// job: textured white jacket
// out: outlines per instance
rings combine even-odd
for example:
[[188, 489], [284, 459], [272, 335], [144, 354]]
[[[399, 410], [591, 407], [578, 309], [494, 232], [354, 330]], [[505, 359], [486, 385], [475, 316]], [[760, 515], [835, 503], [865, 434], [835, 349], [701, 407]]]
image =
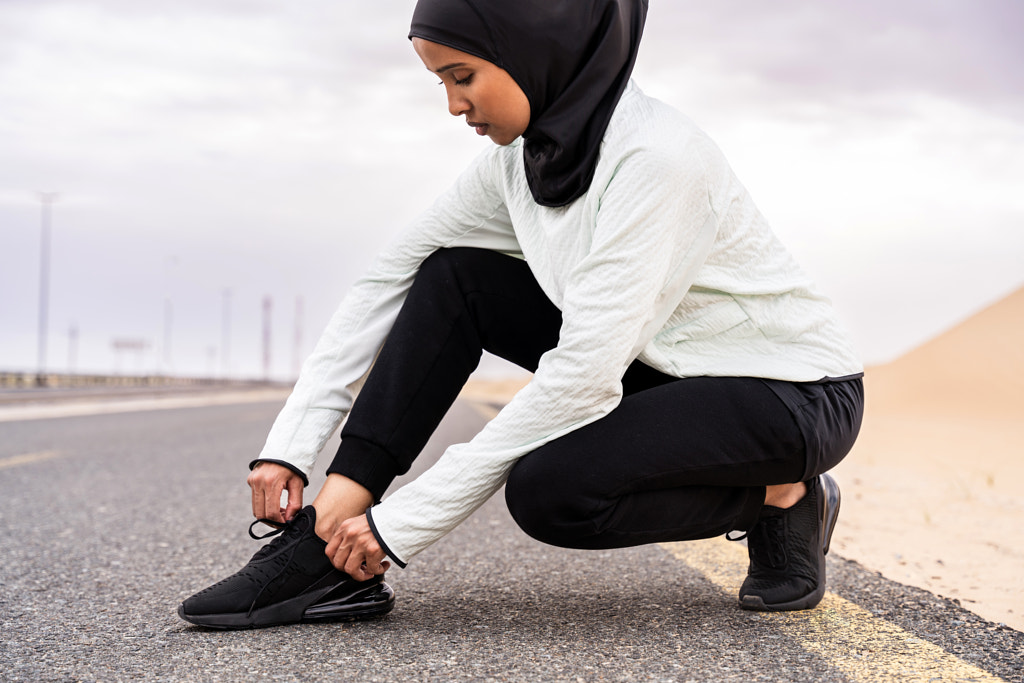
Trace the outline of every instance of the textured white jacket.
[[526, 184], [520, 142], [484, 151], [445, 194], [382, 253], [344, 299], [304, 367], [293, 392], [273, 426], [260, 458], [284, 461], [309, 474], [316, 455], [352, 407], [352, 387], [366, 373], [392, 325], [421, 262], [436, 249], [449, 246], [477, 246], [523, 255], [549, 299], [563, 312], [559, 345], [544, 355], [531, 382], [470, 442], [451, 446], [434, 467], [372, 509], [372, 522], [393, 559], [402, 564], [455, 527], [500, 488], [517, 458], [612, 411], [621, 399], [621, 376], [634, 358], [673, 376], [747, 376], [803, 381], [854, 374], [863, 370], [831, 308], [779, 242], [714, 143], [687, 118], [629, 84], [604, 136], [599, 162], [589, 191], [566, 208], [537, 206]]

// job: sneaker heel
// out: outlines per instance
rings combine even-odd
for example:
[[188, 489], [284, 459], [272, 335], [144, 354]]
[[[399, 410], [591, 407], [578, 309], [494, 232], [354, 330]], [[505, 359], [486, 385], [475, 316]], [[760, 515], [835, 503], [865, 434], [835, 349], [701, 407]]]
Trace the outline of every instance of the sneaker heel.
[[828, 554], [830, 547], [830, 541], [836, 525], [841, 502], [841, 492], [837, 483], [829, 474], [821, 474], [819, 480], [819, 487], [823, 506], [824, 506], [821, 517], [823, 521], [822, 528], [822, 542], [823, 554]]

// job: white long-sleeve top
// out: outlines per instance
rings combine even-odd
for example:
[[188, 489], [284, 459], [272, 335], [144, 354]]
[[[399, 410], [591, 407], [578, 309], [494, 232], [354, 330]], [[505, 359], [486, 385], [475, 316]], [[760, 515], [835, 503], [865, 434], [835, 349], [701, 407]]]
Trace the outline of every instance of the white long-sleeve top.
[[608, 414], [622, 399], [621, 377], [634, 358], [672, 376], [751, 376], [804, 382], [855, 374], [863, 370], [831, 308], [779, 242], [714, 143], [683, 114], [644, 94], [632, 82], [622, 97], [606, 132], [589, 192], [566, 207], [538, 206], [526, 184], [520, 142], [485, 150], [438, 200], [386, 249], [348, 293], [323, 334], [270, 433], [260, 458], [286, 462], [308, 475], [320, 450], [352, 407], [352, 388], [366, 373], [390, 329], [422, 261], [439, 247], [476, 246], [523, 255], [547, 297], [562, 311], [563, 322], [557, 347], [544, 354], [530, 383], [471, 441], [451, 446], [432, 468], [372, 509], [373, 526], [394, 560], [402, 564], [457, 526], [502, 486], [512, 466], [520, 456]]

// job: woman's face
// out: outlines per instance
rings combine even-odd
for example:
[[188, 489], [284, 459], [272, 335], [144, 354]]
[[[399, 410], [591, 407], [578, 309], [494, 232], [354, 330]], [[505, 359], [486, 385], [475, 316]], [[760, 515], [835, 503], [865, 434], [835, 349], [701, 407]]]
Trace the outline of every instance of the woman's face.
[[530, 122], [530, 104], [523, 91], [506, 71], [488, 61], [449, 47], [418, 38], [412, 38], [413, 46], [428, 70], [440, 76], [447, 93], [449, 112], [454, 116], [466, 115], [466, 121], [480, 135], [485, 135], [498, 145], [508, 145], [524, 133]]

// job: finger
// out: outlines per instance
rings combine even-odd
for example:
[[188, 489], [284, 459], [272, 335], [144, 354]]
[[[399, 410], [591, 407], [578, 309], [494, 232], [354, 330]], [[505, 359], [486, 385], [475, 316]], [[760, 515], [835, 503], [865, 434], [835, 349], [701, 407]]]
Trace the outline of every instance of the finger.
[[284, 489], [283, 484], [279, 481], [275, 480], [266, 485], [264, 496], [264, 518], [283, 524], [285, 520], [282, 514], [281, 503], [281, 494]]
[[263, 519], [267, 518], [265, 501], [266, 497], [266, 482], [259, 478], [255, 483], [254, 491], [255, 495], [254, 508], [254, 516], [258, 519]]
[[365, 563], [362, 565], [369, 575], [370, 577], [382, 575], [387, 571], [390, 566], [390, 563], [386, 561], [375, 561]]
[[366, 569], [366, 558], [364, 554], [360, 552], [352, 552], [345, 563], [343, 570], [352, 577], [360, 581], [367, 580], [375, 576]]
[[247, 480], [251, 490], [251, 501], [253, 516], [258, 519], [261, 517], [262, 497], [256, 484], [253, 474], [251, 474]]
[[302, 509], [303, 484], [299, 477], [293, 476], [287, 481], [288, 501], [284, 514], [285, 520], [290, 520]]
[[262, 480], [257, 483], [257, 497], [256, 516], [260, 519], [270, 519], [267, 508], [268, 490], [268, 483]]
[[341, 538], [335, 533], [329, 540], [325, 549], [325, 554], [333, 560], [341, 544]]
[[381, 554], [374, 557], [374, 564], [370, 570], [373, 575], [383, 575], [390, 567], [390, 562], [385, 559], [387, 555]]
[[351, 551], [351, 544], [347, 543], [345, 534], [339, 529], [332, 536], [325, 549], [325, 553], [335, 568], [343, 571]]
[[267, 484], [267, 473], [265, 469], [261, 469], [262, 463], [258, 463], [250, 473], [247, 479], [247, 482], [251, 488], [252, 500], [252, 509], [254, 517], [258, 519], [266, 517], [265, 497]]

